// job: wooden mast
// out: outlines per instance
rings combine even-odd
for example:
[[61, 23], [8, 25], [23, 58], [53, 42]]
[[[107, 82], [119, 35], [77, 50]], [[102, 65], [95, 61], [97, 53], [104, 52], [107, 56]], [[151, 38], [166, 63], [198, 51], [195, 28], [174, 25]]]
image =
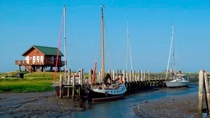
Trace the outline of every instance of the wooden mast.
[[102, 74], [101, 72], [102, 79], [104, 76], [105, 71], [104, 73], [105, 66], [105, 62], [104, 53], [104, 21], [103, 8], [105, 8], [105, 6], [103, 5], [101, 5], [101, 22], [102, 28], [101, 26], [102, 36]]

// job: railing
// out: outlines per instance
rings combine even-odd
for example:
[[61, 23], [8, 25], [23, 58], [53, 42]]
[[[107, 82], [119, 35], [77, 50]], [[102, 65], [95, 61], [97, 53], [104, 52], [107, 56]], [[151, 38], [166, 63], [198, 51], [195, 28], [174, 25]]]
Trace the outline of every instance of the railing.
[[[57, 64], [53, 61], [37, 62], [38, 61], [34, 62], [32, 61], [34, 60], [30, 61], [28, 59], [28, 63], [26, 60], [15, 60], [15, 64], [18, 65], [26, 65], [24, 64], [31, 65], [53, 65]], [[65, 65], [65, 61], [60, 61], [62, 62], [58, 63], [58, 66], [64, 66]]]
[[15, 60], [15, 64], [18, 65], [22, 65], [24, 62], [25, 64], [24, 60]]

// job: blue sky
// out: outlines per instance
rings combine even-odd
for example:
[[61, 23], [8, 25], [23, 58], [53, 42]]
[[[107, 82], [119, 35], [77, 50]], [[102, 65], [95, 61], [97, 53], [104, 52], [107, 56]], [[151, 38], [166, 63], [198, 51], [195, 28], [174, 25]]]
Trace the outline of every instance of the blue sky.
[[[67, 4], [67, 10], [66, 27], [68, 68], [75, 70], [83, 67], [86, 72], [91, 68], [93, 68], [95, 60], [98, 61], [98, 65], [97, 69], [101, 69], [101, 45], [101, 21], [100, 10], [101, 4], [105, 5], [107, 9], [104, 9], [105, 25], [105, 43], [106, 69], [122, 70], [126, 70], [126, 54], [127, 22], [129, 25], [129, 32], [133, 66], [135, 71], [142, 70], [156, 72], [161, 72], [166, 70], [172, 32], [171, 23], [173, 23], [175, 27], [175, 46], [176, 52], [175, 56], [177, 65], [176, 68], [185, 72], [197, 72], [201, 69], [210, 70], [210, 57], [209, 53], [210, 49], [209, 43], [210, 37], [210, 0], [178, 0], [174, 1], [164, 0], [82, 0], [52, 0], [54, 1], [44, 0], [40, 1], [36, 0], [0, 0], [0, 37], [1, 41], [0, 45], [1, 59], [0, 61], [1, 65], [0, 72], [16, 71], [19, 67], [15, 64], [15, 60], [23, 60], [22, 54], [33, 45], [50, 46], [57, 48], [60, 28], [63, 6]], [[61, 46], [61, 50], [63, 53], [63, 46]]]

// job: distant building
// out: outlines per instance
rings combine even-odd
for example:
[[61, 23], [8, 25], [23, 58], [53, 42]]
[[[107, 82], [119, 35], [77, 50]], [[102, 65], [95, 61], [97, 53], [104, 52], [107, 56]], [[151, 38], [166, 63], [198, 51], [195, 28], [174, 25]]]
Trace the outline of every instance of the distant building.
[[56, 71], [60, 71], [60, 68], [65, 65], [65, 61], [62, 61], [62, 58], [60, 57], [64, 56], [60, 50], [58, 53], [58, 48], [53, 47], [39, 46], [33, 45], [33, 46], [23, 53], [22, 56], [26, 57], [25, 58], [25, 60], [15, 60], [15, 64], [19, 66], [19, 70], [21, 71], [21, 67], [22, 65], [25, 69], [26, 70], [30, 72], [43, 71], [41, 72], [45, 71], [46, 68], [50, 68], [51, 71], [53, 71], [53, 67], [56, 67], [56, 63], [57, 55], [58, 55], [57, 69], [59, 69]]

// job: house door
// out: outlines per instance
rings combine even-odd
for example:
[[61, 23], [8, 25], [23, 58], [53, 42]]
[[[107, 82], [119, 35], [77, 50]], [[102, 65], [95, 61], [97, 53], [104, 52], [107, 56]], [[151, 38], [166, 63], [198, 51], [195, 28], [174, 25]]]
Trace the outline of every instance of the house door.
[[31, 56], [30, 58], [29, 56], [29, 64], [32, 64], [32, 60], [33, 61]]

